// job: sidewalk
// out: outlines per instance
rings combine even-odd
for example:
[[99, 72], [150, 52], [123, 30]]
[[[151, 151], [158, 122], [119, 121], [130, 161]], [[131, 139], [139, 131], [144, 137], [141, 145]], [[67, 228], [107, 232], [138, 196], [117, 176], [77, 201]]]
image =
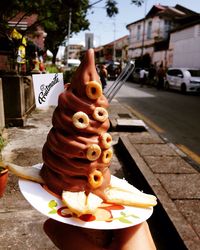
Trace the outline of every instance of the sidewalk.
[[[188, 249], [199, 249], [200, 243], [200, 213], [199, 209], [200, 203], [200, 175], [192, 166], [183, 159], [184, 155], [178, 150], [172, 144], [162, 140], [155, 132], [148, 128], [141, 125], [132, 125], [131, 121], [137, 121], [137, 117], [133, 113], [131, 109], [113, 100], [110, 107], [111, 132], [113, 136], [115, 144], [120, 148], [121, 155], [114, 154], [111, 172], [121, 177], [125, 176], [124, 165], [129, 165], [129, 177], [133, 179], [137, 176], [143, 176], [144, 183], [137, 183], [142, 186], [149, 186], [153, 193], [158, 197], [159, 203], [155, 208], [152, 218], [154, 225], [159, 224], [167, 231], [166, 225], [170, 225], [172, 231], [162, 237], [167, 241], [172, 241], [170, 234], [178, 232], [178, 241], [183, 242]], [[10, 173], [8, 186], [4, 197], [0, 199], [0, 235], [1, 240], [0, 249], [13, 249], [17, 250], [38, 249], [56, 249], [43, 232], [42, 225], [47, 218], [31, 207], [21, 194], [18, 187], [18, 179]], [[46, 135], [51, 127], [51, 120], [53, 108], [49, 108], [48, 110], [34, 111], [28, 119], [26, 126], [22, 128], [16, 127], [6, 129], [8, 143], [3, 153], [4, 159], [22, 166], [29, 166], [42, 162], [41, 154], [41, 150], [46, 139]], [[167, 246], [161, 245], [162, 232], [154, 232], [156, 240], [160, 249], [167, 249]], [[124, 128], [123, 125], [119, 126], [120, 119], [127, 119], [131, 126]], [[163, 217], [167, 218], [162, 221]]]

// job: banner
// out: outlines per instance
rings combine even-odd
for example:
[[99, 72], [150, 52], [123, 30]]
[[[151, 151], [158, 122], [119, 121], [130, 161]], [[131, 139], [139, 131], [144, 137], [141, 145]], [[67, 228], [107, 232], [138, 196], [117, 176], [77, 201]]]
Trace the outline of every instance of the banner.
[[36, 107], [38, 108], [42, 108], [50, 106], [57, 106], [58, 102], [58, 98], [59, 94], [64, 90], [63, 73], [52, 73], [50, 74], [34, 74], [32, 75], [33, 79], [33, 83], [35, 96]]

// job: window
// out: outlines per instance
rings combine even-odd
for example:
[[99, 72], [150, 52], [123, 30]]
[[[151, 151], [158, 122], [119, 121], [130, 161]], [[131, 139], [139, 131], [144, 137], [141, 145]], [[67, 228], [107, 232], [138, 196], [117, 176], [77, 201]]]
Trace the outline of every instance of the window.
[[188, 70], [190, 73], [192, 77], [200, 77], [200, 70]]
[[147, 31], [147, 39], [151, 39], [152, 37], [152, 21], [150, 21], [148, 22]]
[[139, 42], [141, 35], [141, 25], [138, 25], [137, 28], [137, 39]]
[[176, 76], [177, 72], [177, 70], [173, 69], [169, 70], [168, 70], [167, 74], [171, 76]]
[[169, 36], [169, 32], [171, 28], [171, 21], [167, 20], [164, 20], [164, 38], [167, 38]]
[[176, 75], [175, 76], [182, 78], [183, 78], [183, 74], [181, 70], [176, 70]]

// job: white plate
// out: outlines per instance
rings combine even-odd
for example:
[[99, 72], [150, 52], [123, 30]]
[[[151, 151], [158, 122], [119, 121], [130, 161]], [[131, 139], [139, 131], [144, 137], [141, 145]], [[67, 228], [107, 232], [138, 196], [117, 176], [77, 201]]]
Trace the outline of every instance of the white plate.
[[[121, 206], [108, 204], [104, 204], [97, 210], [98, 214], [95, 218], [90, 215], [87, 215], [82, 218], [78, 218], [71, 214], [69, 210], [63, 203], [61, 199], [47, 190], [41, 185], [37, 183], [28, 180], [20, 179], [19, 182], [19, 186], [22, 193], [28, 202], [37, 210], [43, 214], [49, 217], [58, 221], [66, 223], [72, 225], [86, 228], [97, 229], [117, 229], [124, 228], [136, 225], [148, 219], [152, 215], [153, 211], [153, 207], [147, 208], [141, 208], [126, 206]], [[91, 221], [88, 221], [88, 218], [95, 219]], [[85, 222], [84, 217], [86, 220]]]

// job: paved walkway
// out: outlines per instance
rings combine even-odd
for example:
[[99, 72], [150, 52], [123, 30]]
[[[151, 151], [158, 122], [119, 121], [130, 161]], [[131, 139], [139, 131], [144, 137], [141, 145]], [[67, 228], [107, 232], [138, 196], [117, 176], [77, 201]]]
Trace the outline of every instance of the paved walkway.
[[[124, 161], [128, 159], [130, 167], [133, 171], [133, 178], [140, 175], [146, 181], [139, 185], [149, 186], [152, 192], [158, 197], [159, 203], [155, 208], [154, 214], [157, 216], [158, 212], [167, 218], [165, 221], [158, 221], [158, 217], [152, 216], [153, 220], [162, 225], [163, 228], [170, 224], [170, 228], [177, 232], [179, 237], [179, 241], [183, 242], [188, 249], [199, 249], [200, 243], [200, 175], [187, 161], [184, 155], [171, 144], [161, 139], [155, 132], [141, 124], [133, 126], [132, 121], [137, 121], [137, 117], [133, 114], [131, 109], [113, 100], [110, 107], [111, 130], [115, 144], [120, 146], [120, 151], [128, 157], [118, 157], [115, 153], [111, 170], [113, 174], [123, 177], [124, 173], [122, 166]], [[56, 249], [43, 232], [42, 225], [47, 218], [31, 207], [21, 194], [18, 187], [18, 178], [10, 173], [7, 187], [5, 195], [0, 200], [0, 236], [1, 240], [0, 249], [13, 249], [17, 250], [38, 249]], [[29, 166], [42, 162], [41, 154], [41, 150], [51, 125], [51, 119], [53, 108], [41, 111], [35, 110], [27, 120], [26, 126], [19, 128], [13, 127], [6, 130], [8, 142], [3, 153], [4, 160], [23, 166]], [[158, 249], [168, 249], [161, 240], [158, 243]], [[123, 126], [123, 119], [128, 119], [130, 126]], [[156, 241], [159, 241], [159, 232], [154, 232]], [[164, 235], [167, 241], [171, 241], [170, 235]]]

